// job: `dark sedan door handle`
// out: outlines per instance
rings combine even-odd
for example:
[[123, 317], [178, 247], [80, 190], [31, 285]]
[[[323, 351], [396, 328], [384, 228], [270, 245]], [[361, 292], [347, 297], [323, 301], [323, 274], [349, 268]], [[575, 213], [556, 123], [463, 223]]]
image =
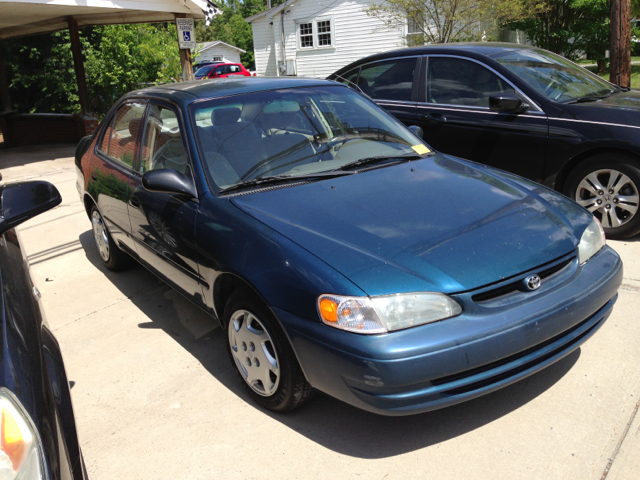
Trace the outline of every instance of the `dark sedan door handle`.
[[439, 124], [446, 123], [447, 120], [445, 116], [441, 114], [437, 113], [427, 113], [421, 118], [428, 124], [434, 125]]
[[140, 207], [140, 201], [135, 196], [131, 196], [129, 200], [130, 205], [135, 208], [139, 209]]

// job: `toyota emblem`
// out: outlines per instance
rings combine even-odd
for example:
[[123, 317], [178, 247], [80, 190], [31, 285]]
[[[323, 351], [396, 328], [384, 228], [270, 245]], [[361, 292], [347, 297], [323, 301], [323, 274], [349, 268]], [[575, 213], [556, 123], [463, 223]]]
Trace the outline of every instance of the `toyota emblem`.
[[536, 273], [525, 278], [523, 282], [526, 289], [530, 291], [532, 291], [536, 290], [540, 287], [541, 283], [541, 279]]

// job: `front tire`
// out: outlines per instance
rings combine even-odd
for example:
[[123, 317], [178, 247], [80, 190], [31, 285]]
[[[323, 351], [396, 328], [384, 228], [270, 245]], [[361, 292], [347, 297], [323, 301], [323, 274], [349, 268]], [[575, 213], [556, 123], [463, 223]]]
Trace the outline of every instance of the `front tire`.
[[91, 208], [91, 217], [94, 241], [103, 264], [110, 270], [117, 271], [128, 268], [132, 263], [131, 257], [120, 249], [113, 240], [99, 211], [95, 205]]
[[248, 288], [242, 288], [232, 294], [225, 307], [223, 321], [226, 331], [227, 350], [233, 365], [245, 388], [256, 403], [272, 411], [283, 412], [297, 408], [309, 400], [313, 392], [302, 371], [286, 336], [269, 310], [257, 296]]
[[589, 159], [572, 171], [566, 183], [565, 195], [586, 208], [596, 216], [603, 226], [607, 238], [618, 239], [628, 238], [640, 233], [640, 215], [639, 208], [640, 194], [640, 171], [634, 162], [634, 158], [621, 154], [600, 154]]

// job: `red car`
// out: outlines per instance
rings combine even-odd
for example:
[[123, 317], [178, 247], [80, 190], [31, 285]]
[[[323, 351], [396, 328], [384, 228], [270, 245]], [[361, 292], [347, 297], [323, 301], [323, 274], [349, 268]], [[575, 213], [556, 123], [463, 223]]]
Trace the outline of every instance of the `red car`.
[[216, 66], [205, 78], [225, 78], [231, 76], [239, 75], [246, 76], [251, 76], [251, 74], [242, 64], [238, 63], [224, 63]]

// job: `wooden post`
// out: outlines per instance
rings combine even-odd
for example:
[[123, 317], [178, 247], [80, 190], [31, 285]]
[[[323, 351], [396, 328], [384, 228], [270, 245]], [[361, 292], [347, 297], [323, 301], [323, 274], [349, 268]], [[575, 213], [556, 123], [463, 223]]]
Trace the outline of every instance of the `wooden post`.
[[89, 111], [89, 97], [85, 72], [82, 54], [82, 49], [80, 41], [77, 21], [73, 17], [69, 17], [68, 22], [71, 46], [74, 64], [79, 97], [82, 114], [87, 114]]
[[2, 51], [2, 45], [0, 42], [0, 113], [5, 112], [11, 111], [11, 105], [8, 87], [7, 75]]
[[[190, 49], [179, 49], [182, 74], [182, 80], [187, 81], [194, 80], [192, 65], [191, 53]], [[187, 18], [186, 14], [176, 13], [174, 18]], [[177, 35], [181, 34], [178, 30]]]
[[631, 47], [631, 31], [630, 0], [611, 0], [611, 23], [610, 82], [625, 87], [630, 87]]

